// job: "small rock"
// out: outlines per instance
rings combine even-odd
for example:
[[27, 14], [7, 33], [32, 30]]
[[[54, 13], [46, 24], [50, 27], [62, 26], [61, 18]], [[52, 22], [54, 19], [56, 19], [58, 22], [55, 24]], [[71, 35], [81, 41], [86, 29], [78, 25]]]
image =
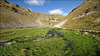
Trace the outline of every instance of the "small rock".
[[84, 34], [90, 34], [88, 32], [84, 32]]
[[92, 36], [95, 37], [95, 35]]
[[75, 33], [78, 34], [80, 33]]
[[5, 46], [6, 46], [10, 44], [11, 44], [11, 42], [7, 42], [2, 44]]

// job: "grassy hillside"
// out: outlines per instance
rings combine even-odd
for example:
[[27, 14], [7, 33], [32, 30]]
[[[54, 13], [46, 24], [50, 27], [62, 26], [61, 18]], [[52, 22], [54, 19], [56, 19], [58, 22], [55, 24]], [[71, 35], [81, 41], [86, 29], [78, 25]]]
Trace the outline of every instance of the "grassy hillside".
[[17, 28], [24, 27], [39, 27], [43, 26], [41, 27], [46, 26], [51, 26], [55, 25], [55, 24], [60, 22], [64, 16], [60, 15], [52, 15], [41, 13], [37, 13], [29, 10], [29, 9], [19, 5], [12, 3], [8, 2], [5, 0], [1, 0], [0, 3], [0, 28], [15, 28], [19, 27]]
[[64, 19], [68, 19], [68, 20], [63, 26], [63, 27], [68, 28], [78, 29], [82, 29], [95, 30], [100, 30], [100, 1], [98, 0], [85, 0], [81, 5], [72, 10], [73, 11], [69, 13]]

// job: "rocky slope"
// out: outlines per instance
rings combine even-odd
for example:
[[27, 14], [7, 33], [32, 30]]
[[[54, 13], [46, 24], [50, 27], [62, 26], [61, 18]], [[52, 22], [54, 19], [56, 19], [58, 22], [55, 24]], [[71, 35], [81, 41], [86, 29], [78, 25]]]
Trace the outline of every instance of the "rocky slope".
[[29, 9], [19, 5], [12, 3], [8, 2], [5, 0], [1, 0], [0, 3], [0, 28], [15, 28], [30, 27], [39, 27], [48, 26], [52, 26], [58, 23], [62, 20], [63, 20], [63, 17], [65, 16], [59, 15], [52, 15], [41, 13], [37, 13], [29, 10]]
[[[69, 20], [65, 22], [67, 23], [64, 23], [61, 27], [75, 29], [80, 29], [93, 30], [100, 30], [100, 0], [85, 0], [81, 5], [76, 8], [72, 10], [73, 11], [69, 13], [64, 19], [67, 20], [65, 19]], [[62, 20], [61, 24], [63, 22]]]

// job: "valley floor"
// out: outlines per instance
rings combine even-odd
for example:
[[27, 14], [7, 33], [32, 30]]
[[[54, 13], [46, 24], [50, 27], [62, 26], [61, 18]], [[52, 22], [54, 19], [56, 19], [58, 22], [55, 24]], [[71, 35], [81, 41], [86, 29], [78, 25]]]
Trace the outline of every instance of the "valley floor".
[[87, 33], [87, 34], [84, 32], [76, 31], [66, 30], [55, 28], [22, 28], [20, 29], [0, 29], [0, 55], [3, 56], [99, 56], [100, 50], [100, 39], [99, 41], [100, 37], [100, 34], [95, 34]]

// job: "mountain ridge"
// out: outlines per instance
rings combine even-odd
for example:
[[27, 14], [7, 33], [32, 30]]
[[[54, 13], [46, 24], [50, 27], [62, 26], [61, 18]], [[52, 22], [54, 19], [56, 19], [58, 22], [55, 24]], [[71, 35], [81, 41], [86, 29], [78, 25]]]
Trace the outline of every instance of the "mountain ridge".
[[1, 14], [0, 19], [0, 28], [16, 28], [31, 27], [43, 27], [52, 26], [58, 23], [62, 20], [64, 16], [62, 15], [51, 15], [43, 13], [37, 13], [32, 11], [25, 7], [12, 3], [9, 2], [5, 0], [2, 0], [0, 3], [0, 16]]
[[65, 20], [68, 19], [68, 21], [60, 27], [66, 28], [77, 29], [91, 30], [99, 30], [100, 32], [100, 1], [98, 0], [84, 0], [84, 2], [79, 6], [72, 10], [72, 12], [71, 12], [65, 17], [64, 18]]
[[7, 0], [2, 0], [2, 2], [0, 2], [0, 16], [1, 14], [0, 18], [1, 16], [0, 21], [0, 28], [17, 28], [32, 27], [56, 27], [65, 28], [76, 29], [91, 30], [99, 30], [100, 32], [100, 1], [98, 0], [84, 0], [84, 2], [79, 6], [78, 6], [71, 11], [67, 16], [59, 15], [51, 15], [43, 13], [37, 13], [33, 11], [29, 10], [29, 9], [19, 5], [12, 3], [5, 1]]

